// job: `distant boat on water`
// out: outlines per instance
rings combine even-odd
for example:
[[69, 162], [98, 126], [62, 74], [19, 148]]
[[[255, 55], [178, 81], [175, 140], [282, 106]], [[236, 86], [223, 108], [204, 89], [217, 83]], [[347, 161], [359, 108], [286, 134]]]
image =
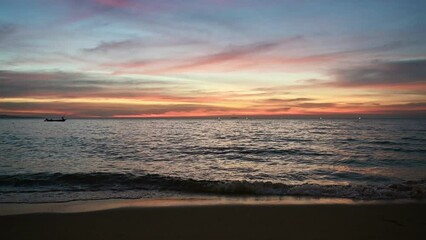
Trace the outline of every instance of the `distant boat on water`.
[[64, 122], [67, 120], [63, 117], [62, 117], [59, 119], [47, 118], [43, 121], [48, 122]]

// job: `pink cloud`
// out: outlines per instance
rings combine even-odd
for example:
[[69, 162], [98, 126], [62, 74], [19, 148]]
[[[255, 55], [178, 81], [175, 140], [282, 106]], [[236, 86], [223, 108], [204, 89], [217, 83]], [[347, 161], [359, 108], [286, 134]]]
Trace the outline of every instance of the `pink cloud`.
[[138, 73], [159, 74], [178, 73], [196, 71], [194, 72], [211, 71], [234, 71], [248, 69], [273, 69], [286, 67], [298, 69], [302, 66], [305, 71], [307, 67], [316, 67], [326, 63], [331, 63], [376, 51], [385, 51], [399, 47], [399, 44], [388, 44], [367, 48], [308, 55], [292, 56], [269, 54], [274, 50], [291, 43], [295, 43], [305, 40], [300, 35], [295, 37], [274, 41], [257, 43], [235, 47], [219, 52], [199, 57], [183, 59], [179, 59], [179, 63], [175, 60], [171, 59], [164, 61], [151, 62], [146, 60], [130, 62], [116, 65], [117, 67], [116, 73], [120, 74], [127, 73]]
[[98, 3], [106, 6], [113, 7], [125, 7], [129, 5], [130, 5], [131, 1], [129, 0], [94, 0]]

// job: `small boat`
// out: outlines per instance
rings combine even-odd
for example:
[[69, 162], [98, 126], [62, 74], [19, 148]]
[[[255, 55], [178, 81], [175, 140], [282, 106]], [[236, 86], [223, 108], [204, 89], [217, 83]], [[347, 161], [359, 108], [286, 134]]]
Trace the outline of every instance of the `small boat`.
[[59, 118], [61, 119], [54, 119], [50, 118], [50, 119], [47, 118], [43, 121], [48, 122], [64, 122], [67, 120], [63, 117]]

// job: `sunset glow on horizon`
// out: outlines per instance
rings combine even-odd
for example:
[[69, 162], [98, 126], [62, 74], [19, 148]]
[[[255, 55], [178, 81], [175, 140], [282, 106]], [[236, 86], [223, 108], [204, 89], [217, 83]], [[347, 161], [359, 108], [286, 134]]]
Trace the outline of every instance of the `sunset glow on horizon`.
[[426, 2], [420, 0], [324, 1], [268, 0], [264, 1], [210, 0], [193, 1], [175, 0], [148, 1], [144, 0], [35, 0], [19, 0], [5, 2], [0, 10], [0, 115], [25, 116], [56, 116], [101, 118], [225, 116], [340, 116], [353, 115], [426, 117], [426, 10]]

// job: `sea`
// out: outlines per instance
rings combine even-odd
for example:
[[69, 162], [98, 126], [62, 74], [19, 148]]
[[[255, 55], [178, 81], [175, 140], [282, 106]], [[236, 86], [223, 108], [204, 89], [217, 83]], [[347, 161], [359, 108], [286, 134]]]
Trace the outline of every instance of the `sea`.
[[64, 202], [77, 200], [185, 198], [193, 196], [205, 196], [332, 198], [343, 198], [361, 200], [426, 199], [426, 121], [422, 119], [265, 119], [238, 118], [234, 119], [69, 119], [65, 122], [45, 122], [41, 119], [0, 119], [0, 203]]

